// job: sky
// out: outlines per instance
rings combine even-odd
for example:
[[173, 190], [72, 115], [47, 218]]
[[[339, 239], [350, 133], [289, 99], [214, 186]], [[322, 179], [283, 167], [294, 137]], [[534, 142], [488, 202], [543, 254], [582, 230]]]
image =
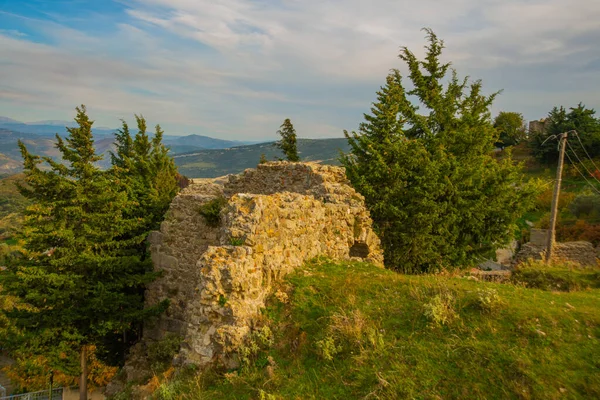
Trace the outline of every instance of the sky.
[[356, 131], [391, 68], [407, 73], [398, 53], [403, 45], [420, 57], [426, 44], [424, 26], [432, 29], [447, 45], [441, 59], [452, 62], [459, 75], [482, 80], [485, 94], [502, 90], [492, 109], [493, 116], [500, 111], [517, 111], [528, 120], [543, 118], [553, 106], [574, 106], [580, 102], [594, 109], [600, 108], [600, 0], [583, 0], [201, 0], [0, 0], [0, 115], [23, 121], [72, 120], [77, 105], [85, 104], [96, 126], [117, 127], [121, 118], [133, 123], [135, 113], [144, 115], [150, 124], [160, 123], [168, 135], [199, 134], [225, 139], [258, 140], [274, 138], [284, 118], [290, 118], [300, 138], [342, 137], [344, 129]]

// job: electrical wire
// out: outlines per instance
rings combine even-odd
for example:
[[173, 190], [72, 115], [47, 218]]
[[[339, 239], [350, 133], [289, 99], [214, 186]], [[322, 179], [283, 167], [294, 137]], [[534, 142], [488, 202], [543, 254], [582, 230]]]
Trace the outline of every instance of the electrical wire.
[[567, 151], [565, 151], [565, 153], [567, 156], [572, 165], [576, 170], [584, 179], [589, 186], [597, 193], [600, 194], [600, 190], [597, 189], [593, 184], [589, 182], [585, 175], [580, 171], [572, 160]]
[[579, 162], [583, 167], [589, 175], [591, 177], [597, 182], [600, 184], [600, 180], [599, 179], [595, 177], [595, 175], [591, 173], [587, 167], [581, 160], [574, 149], [573, 149], [568, 141], [568, 139], [566, 142], [570, 150], [572, 151]]
[[594, 162], [592, 158], [587, 151], [582, 142], [577, 131], [575, 130], [571, 131], [576, 134], [575, 135], [577, 138], [586, 155], [589, 159], [596, 170], [600, 170], [600, 169]]

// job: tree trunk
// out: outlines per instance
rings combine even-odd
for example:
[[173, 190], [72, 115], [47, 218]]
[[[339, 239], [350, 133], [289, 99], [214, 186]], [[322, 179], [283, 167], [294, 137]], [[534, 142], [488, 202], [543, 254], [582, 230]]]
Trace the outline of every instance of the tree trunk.
[[79, 388], [79, 400], [87, 400], [87, 372], [88, 374], [87, 367], [87, 351], [86, 346], [82, 346], [80, 353], [80, 362], [81, 372]]

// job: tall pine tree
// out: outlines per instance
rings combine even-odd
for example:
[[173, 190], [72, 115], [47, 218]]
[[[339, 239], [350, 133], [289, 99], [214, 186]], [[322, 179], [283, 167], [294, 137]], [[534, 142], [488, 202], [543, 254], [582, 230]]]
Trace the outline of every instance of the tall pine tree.
[[140, 230], [146, 232], [153, 229], [157, 229], [173, 198], [179, 190], [177, 169], [172, 158], [162, 141], [164, 133], [160, 126], [156, 124], [154, 136], [151, 140], [148, 135], [146, 122], [143, 116], [135, 115], [138, 131], [132, 138], [127, 122], [122, 121], [122, 128], [117, 132], [115, 144], [116, 152], [111, 153], [111, 160], [113, 167], [113, 173], [118, 177], [122, 188], [128, 191], [130, 196], [134, 200], [133, 207], [124, 211], [128, 216], [143, 219]]
[[277, 133], [281, 136], [281, 140], [276, 143], [277, 147], [281, 149], [286, 157], [287, 161], [296, 162], [301, 161], [298, 155], [297, 146], [297, 142], [296, 133], [290, 119], [285, 119], [284, 123], [281, 126]]
[[[77, 108], [76, 128], [67, 128], [68, 136], [64, 139], [57, 135], [57, 148], [62, 155], [63, 163], [55, 162], [51, 158], [32, 155], [23, 143], [19, 143], [24, 161], [26, 185], [20, 188], [21, 193], [33, 203], [25, 212], [24, 230], [21, 235], [24, 243], [24, 256], [12, 259], [1, 278], [4, 291], [17, 297], [24, 307], [11, 309], [7, 314], [21, 333], [22, 345], [33, 353], [43, 354], [53, 361], [53, 368], [73, 372], [73, 361], [79, 353], [81, 379], [80, 398], [86, 398], [87, 349], [94, 345], [100, 352], [108, 336], [131, 330], [132, 326], [147, 317], [161, 312], [165, 304], [145, 309], [142, 288], [156, 277], [151, 271], [150, 260], [141, 258], [134, 248], [144, 242], [145, 236], [140, 230], [140, 220], [123, 212], [132, 208], [132, 202], [126, 192], [122, 191], [118, 176], [109, 171], [101, 171], [96, 164], [102, 159], [95, 151], [92, 133], [92, 124], [83, 105]], [[43, 161], [50, 168], [42, 168]]]
[[[394, 69], [387, 78], [386, 84], [377, 94], [377, 100], [357, 132], [345, 133], [351, 147], [351, 153], [342, 155], [341, 161], [346, 168], [348, 179], [364, 197], [382, 241], [386, 266], [405, 272], [424, 272], [467, 265], [510, 239], [516, 220], [530, 204], [534, 187], [525, 183], [516, 165], [508, 158], [500, 163], [491, 156], [498, 135], [491, 122], [489, 108], [495, 96], [482, 96], [480, 80], [469, 84], [467, 79], [460, 80], [453, 69], [448, 84], [443, 84], [451, 65], [440, 61], [443, 44], [432, 31], [426, 30], [429, 41], [425, 60], [419, 60], [405, 47], [399, 56], [408, 66], [412, 90], [405, 90], [400, 71]], [[409, 99], [416, 98], [426, 112], [421, 115], [419, 106]]]

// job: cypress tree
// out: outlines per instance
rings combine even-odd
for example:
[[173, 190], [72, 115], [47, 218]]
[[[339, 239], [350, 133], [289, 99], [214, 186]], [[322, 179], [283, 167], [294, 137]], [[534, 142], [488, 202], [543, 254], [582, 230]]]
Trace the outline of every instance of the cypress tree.
[[281, 137], [282, 139], [276, 143], [276, 146], [282, 150], [288, 161], [295, 162], [301, 161], [298, 155], [297, 146], [297, 142], [296, 133], [290, 119], [285, 119], [284, 123], [282, 124], [280, 128], [277, 132]]
[[[419, 60], [408, 48], [403, 48], [400, 57], [407, 64], [413, 89], [405, 90], [401, 73], [394, 69], [377, 95], [377, 100], [357, 132], [344, 132], [352, 151], [340, 157], [349, 179], [365, 200], [382, 241], [386, 266], [405, 272], [425, 272], [468, 265], [511, 239], [516, 220], [531, 203], [534, 186], [524, 183], [520, 169], [509, 158], [499, 163], [491, 154], [499, 134], [492, 124], [489, 108], [496, 95], [482, 96], [480, 81], [469, 83], [467, 79], [460, 80], [453, 69], [447, 85], [442, 82], [450, 70], [450, 64], [439, 61], [444, 43], [427, 29], [428, 43], [425, 60]], [[412, 104], [409, 98], [417, 99], [420, 104]], [[426, 111], [420, 114], [419, 105]]]
[[[131, 249], [142, 244], [146, 236], [140, 233], [140, 221], [123, 211], [132, 209], [132, 201], [119, 182], [119, 177], [110, 171], [101, 171], [96, 164], [102, 158], [95, 152], [91, 122], [83, 105], [77, 108], [76, 128], [67, 128], [68, 136], [64, 139], [56, 134], [57, 146], [64, 163], [55, 162], [51, 158], [32, 155], [23, 143], [19, 143], [24, 161], [26, 185], [20, 187], [21, 193], [33, 203], [25, 212], [24, 228], [21, 234], [24, 244], [23, 256], [12, 259], [2, 277], [4, 292], [15, 296], [23, 306], [8, 311], [7, 315], [22, 333], [21, 344], [34, 353], [44, 354], [52, 360], [54, 368], [71, 372], [77, 369], [75, 362], [79, 353], [81, 379], [80, 398], [86, 398], [86, 350], [93, 345], [101, 352], [107, 336], [127, 331], [142, 320], [163, 310], [166, 304], [145, 309], [141, 289], [155, 278], [150, 262]], [[44, 161], [49, 168], [41, 168]]]

